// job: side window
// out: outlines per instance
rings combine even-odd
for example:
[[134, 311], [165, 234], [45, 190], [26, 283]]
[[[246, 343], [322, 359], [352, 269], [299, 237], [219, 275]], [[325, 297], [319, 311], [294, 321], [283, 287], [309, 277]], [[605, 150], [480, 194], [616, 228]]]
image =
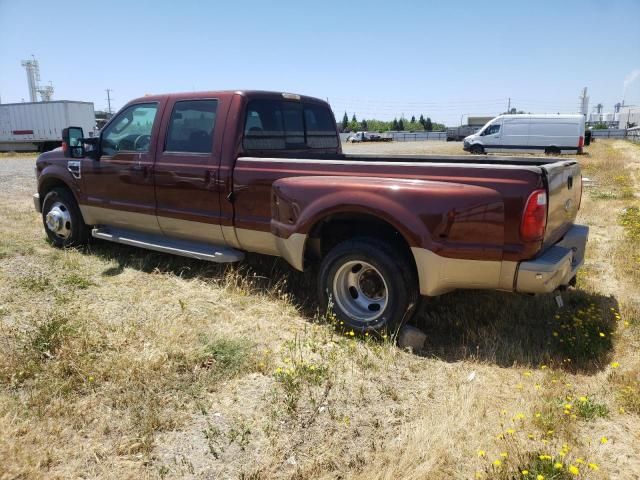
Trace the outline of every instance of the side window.
[[114, 155], [120, 151], [148, 152], [151, 141], [151, 134], [158, 107], [156, 103], [150, 103], [148, 104], [142, 104], [132, 105], [122, 112], [107, 126], [102, 134], [101, 148], [104, 155]]
[[307, 143], [310, 148], [335, 148], [339, 145], [336, 131], [334, 121], [329, 109], [321, 105], [307, 104], [304, 108], [304, 113], [306, 129]]
[[212, 153], [212, 143], [218, 100], [191, 100], [176, 102], [172, 112], [165, 144], [165, 151], [170, 152]]
[[248, 105], [244, 133], [243, 145], [246, 150], [276, 150], [318, 148], [335, 148], [339, 144], [332, 115], [329, 109], [321, 105], [309, 104], [304, 104], [297, 102], [274, 100], [251, 100]]
[[500, 124], [494, 124], [490, 126], [485, 130], [484, 135], [492, 135], [498, 133], [500, 130]]
[[248, 104], [247, 116], [245, 124], [243, 144], [245, 149], [252, 150], [282, 150], [290, 148], [304, 148], [304, 128], [301, 105], [293, 102], [284, 102], [276, 100], [253, 100]]

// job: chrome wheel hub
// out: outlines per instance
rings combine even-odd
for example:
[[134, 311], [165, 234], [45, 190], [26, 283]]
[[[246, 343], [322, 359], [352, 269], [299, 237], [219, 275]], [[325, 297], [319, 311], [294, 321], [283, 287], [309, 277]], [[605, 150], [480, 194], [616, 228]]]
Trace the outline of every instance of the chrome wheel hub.
[[364, 261], [349, 261], [341, 266], [334, 277], [333, 288], [334, 301], [343, 311], [355, 320], [367, 323], [377, 319], [384, 311], [388, 301], [388, 289], [384, 278], [374, 266]]
[[48, 229], [58, 237], [66, 239], [71, 235], [72, 226], [70, 213], [65, 204], [56, 201], [46, 215], [45, 220]]

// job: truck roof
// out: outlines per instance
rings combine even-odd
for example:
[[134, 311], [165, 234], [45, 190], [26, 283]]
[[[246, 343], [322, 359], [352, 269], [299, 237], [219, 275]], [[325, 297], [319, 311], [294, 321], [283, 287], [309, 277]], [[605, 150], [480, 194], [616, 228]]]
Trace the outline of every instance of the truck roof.
[[147, 95], [132, 100], [127, 103], [138, 103], [142, 101], [149, 101], [173, 98], [186, 99], [201, 99], [215, 97], [229, 97], [237, 94], [243, 96], [250, 98], [278, 99], [301, 100], [306, 102], [319, 103], [329, 105], [326, 101], [315, 97], [307, 96], [294, 93], [258, 90], [218, 90], [216, 91], [182, 92], [151, 95]]

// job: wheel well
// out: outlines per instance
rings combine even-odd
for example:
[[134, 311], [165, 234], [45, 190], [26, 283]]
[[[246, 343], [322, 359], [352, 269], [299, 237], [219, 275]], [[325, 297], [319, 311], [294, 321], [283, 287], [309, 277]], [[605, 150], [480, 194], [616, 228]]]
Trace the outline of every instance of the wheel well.
[[52, 189], [57, 188], [62, 188], [68, 191], [73, 197], [77, 201], [73, 192], [69, 186], [63, 181], [59, 179], [55, 178], [48, 178], [43, 181], [40, 186], [38, 190], [41, 205], [42, 205], [46, 196]]
[[351, 238], [367, 236], [386, 241], [406, 257], [414, 269], [416, 269], [415, 261], [408, 243], [401, 233], [389, 223], [372, 215], [342, 213], [328, 216], [316, 224], [310, 231], [305, 250], [305, 260], [312, 262], [319, 260], [325, 256], [335, 245]]

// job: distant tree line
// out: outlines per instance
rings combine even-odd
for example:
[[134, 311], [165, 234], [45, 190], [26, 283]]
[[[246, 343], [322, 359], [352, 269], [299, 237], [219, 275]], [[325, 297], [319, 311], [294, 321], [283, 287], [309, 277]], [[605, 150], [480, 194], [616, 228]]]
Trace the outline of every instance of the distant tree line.
[[446, 128], [444, 124], [433, 122], [428, 116], [426, 119], [422, 113], [417, 121], [414, 115], [409, 121], [405, 117], [395, 118], [391, 121], [385, 121], [373, 119], [364, 119], [358, 121], [355, 112], [352, 116], [350, 121], [347, 112], [345, 112], [342, 119], [338, 126], [341, 132], [370, 131], [378, 132], [395, 131], [407, 131], [411, 132], [422, 131], [445, 131]]

